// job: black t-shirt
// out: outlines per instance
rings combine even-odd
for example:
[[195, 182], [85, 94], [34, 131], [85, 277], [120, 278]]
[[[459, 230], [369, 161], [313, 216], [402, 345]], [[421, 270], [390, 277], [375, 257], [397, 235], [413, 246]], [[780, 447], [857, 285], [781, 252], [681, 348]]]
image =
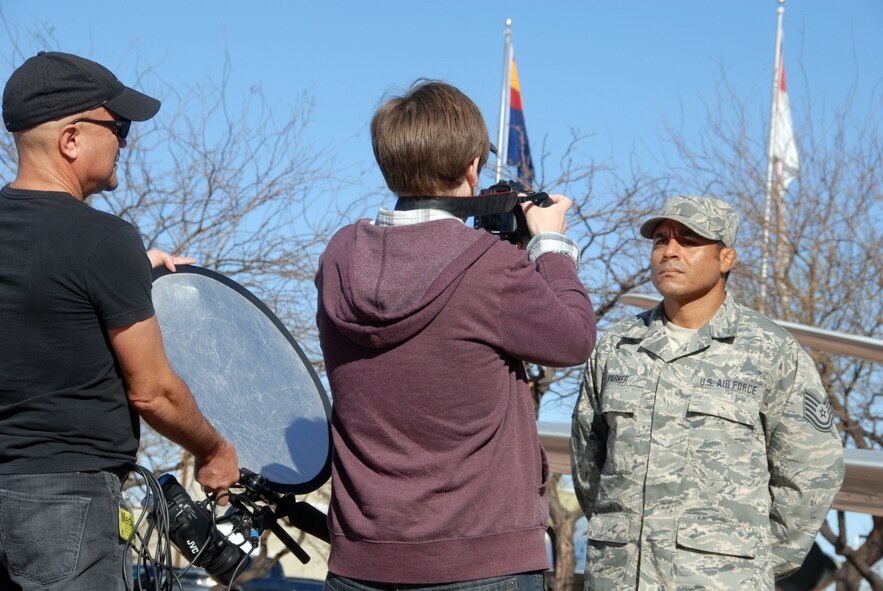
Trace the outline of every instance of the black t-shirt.
[[20, 190], [7, 186], [0, 189], [0, 473], [41, 473], [115, 469], [136, 459], [139, 431], [138, 414], [130, 407], [106, 330], [127, 326], [153, 316], [150, 265], [136, 229], [119, 218], [94, 209], [67, 193]]

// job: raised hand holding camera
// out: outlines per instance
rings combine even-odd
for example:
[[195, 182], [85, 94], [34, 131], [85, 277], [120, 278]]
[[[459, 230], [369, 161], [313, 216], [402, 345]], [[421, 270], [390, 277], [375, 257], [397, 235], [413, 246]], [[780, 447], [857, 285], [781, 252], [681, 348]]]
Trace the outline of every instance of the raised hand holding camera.
[[[552, 206], [555, 200], [544, 192], [533, 192], [525, 190], [522, 184], [511, 180], [499, 182], [488, 188], [481, 190], [477, 199], [469, 200], [477, 204], [472, 206], [483, 208], [474, 213], [474, 228], [485, 230], [516, 245], [526, 243], [535, 233], [531, 231], [524, 213], [528, 208], [546, 208]], [[539, 227], [545, 227], [545, 223], [541, 223]]]
[[566, 214], [573, 202], [563, 195], [548, 195], [546, 200], [538, 206], [531, 201], [522, 203], [521, 207], [524, 213], [529, 233], [531, 237], [544, 232], [565, 233], [567, 227]]

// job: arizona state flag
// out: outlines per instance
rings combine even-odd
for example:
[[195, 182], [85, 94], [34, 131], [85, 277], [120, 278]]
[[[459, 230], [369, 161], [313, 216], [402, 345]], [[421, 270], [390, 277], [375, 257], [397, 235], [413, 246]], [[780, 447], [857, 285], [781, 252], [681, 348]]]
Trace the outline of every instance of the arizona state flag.
[[507, 149], [507, 164], [516, 168], [518, 179], [526, 188], [530, 188], [534, 178], [534, 171], [526, 129], [521, 96], [520, 85], [515, 60], [513, 55], [510, 65], [510, 104]]

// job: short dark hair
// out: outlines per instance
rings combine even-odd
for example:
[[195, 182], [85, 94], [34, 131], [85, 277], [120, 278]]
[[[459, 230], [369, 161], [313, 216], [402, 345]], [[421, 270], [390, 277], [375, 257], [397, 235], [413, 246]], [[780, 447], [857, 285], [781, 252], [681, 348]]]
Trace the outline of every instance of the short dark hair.
[[372, 147], [378, 164], [390, 190], [397, 194], [414, 195], [440, 195], [461, 183], [468, 166], [475, 158], [479, 158], [479, 170], [486, 163], [490, 147], [487, 128], [476, 104], [453, 85], [433, 80], [418, 80], [402, 95], [387, 100], [376, 112], [371, 123]]

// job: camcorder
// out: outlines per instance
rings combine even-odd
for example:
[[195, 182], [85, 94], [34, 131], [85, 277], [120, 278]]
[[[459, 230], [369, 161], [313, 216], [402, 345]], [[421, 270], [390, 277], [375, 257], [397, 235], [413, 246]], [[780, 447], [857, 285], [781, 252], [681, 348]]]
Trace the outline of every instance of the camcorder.
[[196, 566], [203, 568], [211, 575], [228, 586], [236, 575], [244, 570], [249, 561], [248, 555], [217, 529], [213, 514], [205, 505], [194, 502], [180, 483], [170, 474], [164, 474], [159, 479], [168, 509], [170, 537], [181, 553]]
[[[157, 525], [164, 520], [168, 527], [168, 536], [188, 562], [203, 569], [220, 582], [229, 586], [250, 564], [249, 552], [258, 546], [263, 532], [269, 530], [305, 565], [311, 558], [304, 550], [277, 522], [284, 517], [289, 524], [326, 542], [331, 542], [324, 513], [304, 501], [296, 501], [294, 495], [282, 494], [273, 491], [266, 478], [242, 468], [237, 486], [244, 489], [243, 493], [228, 492], [229, 506], [224, 516], [216, 517], [213, 510], [215, 500], [210, 498], [195, 502], [172, 474], [163, 474], [158, 481], [161, 490], [146, 503]], [[231, 538], [238, 535], [243, 541], [237, 544]], [[217, 525], [226, 525], [224, 533]]]
[[521, 183], [511, 180], [497, 182], [491, 187], [480, 190], [479, 196], [487, 199], [492, 198], [503, 199], [500, 212], [474, 216], [474, 228], [482, 229], [514, 244], [519, 244], [531, 238], [527, 225], [526, 219], [520, 204], [529, 201], [540, 207], [547, 207], [554, 204], [547, 193], [527, 191]]
[[530, 238], [527, 222], [520, 204], [529, 201], [540, 207], [548, 207], [554, 203], [547, 193], [527, 191], [522, 184], [515, 181], [501, 181], [486, 189], [482, 189], [477, 196], [471, 198], [455, 197], [417, 196], [400, 197], [396, 202], [395, 211], [412, 211], [426, 208], [443, 210], [461, 219], [473, 217], [475, 229], [482, 229], [514, 244], [518, 244]]

